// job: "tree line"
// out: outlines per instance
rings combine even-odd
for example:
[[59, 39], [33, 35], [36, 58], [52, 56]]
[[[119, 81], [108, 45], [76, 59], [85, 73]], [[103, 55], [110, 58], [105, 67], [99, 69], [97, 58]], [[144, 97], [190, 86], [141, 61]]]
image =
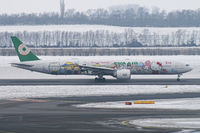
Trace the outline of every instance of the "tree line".
[[[198, 47], [186, 47], [182, 48], [178, 47], [169, 48], [155, 47], [153, 48], [147, 47], [143, 48], [32, 48], [33, 53], [34, 53], [39, 56], [100, 56], [98, 55], [103, 56], [107, 55], [109, 56], [114, 55], [112, 56], [131, 55], [200, 55], [200, 48]], [[0, 56], [16, 56], [16, 51], [13, 49], [15, 48], [0, 48]]]
[[199, 27], [200, 25], [200, 9], [194, 10], [179, 10], [175, 11], [167, 12], [163, 10], [154, 10], [152, 11], [144, 7], [137, 7], [137, 10], [133, 8], [123, 9], [125, 10], [120, 10], [98, 9], [88, 10], [84, 12], [80, 12], [73, 9], [69, 9], [65, 11], [61, 18], [59, 13], [54, 12], [35, 14], [36, 13], [28, 14], [24, 13], [20, 14], [13, 14], [9, 15], [7, 14], [1, 14], [0, 17], [0, 25], [41, 25], [64, 24], [94, 24], [107, 25], [120, 26], [143, 27]]
[[[114, 32], [107, 30], [101, 30], [81, 32], [63, 31], [42, 31], [36, 32], [32, 31], [12, 32], [0, 32], [0, 47], [5, 48], [9, 48], [14, 46], [11, 41], [10, 36], [16, 36], [20, 38], [24, 43], [30, 47], [39, 48], [53, 47], [57, 48], [74, 47], [179, 47], [188, 46], [186, 47], [195, 46], [200, 46], [200, 30], [192, 29], [194, 30], [189, 31], [182, 29], [178, 29], [174, 31], [163, 33], [158, 32], [154, 31], [150, 31], [149, 29], [145, 29], [141, 32], [135, 32], [132, 28], [127, 28], [123, 32], [117, 33], [119, 32]], [[159, 27], [157, 30], [159, 31]]]

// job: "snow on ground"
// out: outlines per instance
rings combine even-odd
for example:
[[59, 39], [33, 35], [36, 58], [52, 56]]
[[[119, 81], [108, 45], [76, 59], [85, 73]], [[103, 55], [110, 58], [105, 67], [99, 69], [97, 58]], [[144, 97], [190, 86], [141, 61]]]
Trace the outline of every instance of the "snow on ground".
[[[59, 79], [57, 78], [64, 79], [72, 79], [81, 78], [94, 79], [94, 76], [78, 75], [52, 75], [44, 74], [36, 72], [32, 72], [30, 71], [17, 68], [11, 67], [10, 63], [17, 62], [19, 62], [19, 60], [17, 56], [0, 56], [0, 79], [29, 79], [27, 78], [36, 79], [48, 79], [46, 78], [53, 79]], [[200, 56], [183, 56], [179, 55], [181, 56], [132, 56], [132, 58], [139, 59], [159, 59], [172, 60], [190, 64], [193, 69], [191, 72], [187, 73], [186, 73], [180, 78], [200, 78]], [[133, 75], [132, 78], [172, 78], [176, 79], [178, 75]], [[73, 58], [75, 57], [71, 56], [41, 56], [40, 58], [44, 60], [55, 60], [53, 61], [60, 60], [66, 60], [70, 58]], [[92, 58], [93, 60], [97, 60], [101, 58], [111, 58], [116, 59], [116, 56], [106, 56], [82, 57], [77, 56], [74, 58], [79, 58], [84, 59]], [[125, 59], [131, 56], [118, 56], [117, 59]], [[110, 75], [109, 77], [105, 77], [108, 78], [112, 78]]]
[[167, 27], [168, 28], [152, 27], [125, 27], [115, 26], [97, 25], [45, 25], [47, 26], [41, 25], [34, 26], [26, 25], [21, 26], [19, 25], [16, 25], [12, 26], [0, 26], [0, 32], [15, 32], [19, 31], [21, 32], [25, 31], [29, 32], [48, 31], [63, 31], [80, 32], [92, 31], [101, 30], [107, 30], [111, 32], [115, 32], [121, 33], [125, 31], [127, 29], [132, 29], [137, 33], [141, 33], [145, 30], [149, 30], [149, 32], [155, 32], [161, 34], [168, 34], [174, 32], [175, 32], [178, 30], [183, 30], [188, 32], [192, 32], [194, 30], [200, 30], [200, 28], [198, 27], [191, 27], [187, 28], [183, 27], [175, 27], [171, 28]]
[[99, 30], [108, 30], [112, 32], [119, 32], [119, 33], [124, 31], [125, 28], [124, 28], [117, 26], [113, 26], [97, 25], [44, 25], [46, 26], [42, 25], [30, 26], [31, 25], [19, 26], [21, 25], [17, 26], [13, 25], [15, 26], [0, 26], [0, 32], [6, 32], [4, 31], [11, 32], [21, 32], [25, 31], [30, 32], [49, 31], [61, 31], [78, 32], [94, 31]]
[[[145, 85], [144, 86], [138, 85], [126, 85], [128, 86], [120, 85], [114, 85], [110, 86], [110, 85], [101, 86], [97, 85], [91, 86], [84, 85], [86, 86], [74, 86], [68, 85], [70, 86], [0, 86], [0, 99], [11, 98], [32, 98], [53, 97], [70, 97], [91, 96], [111, 96], [118, 95], [116, 96], [125, 95], [137, 95], [142, 94], [146, 95], [151, 94], [165, 94], [184, 93], [200, 93], [200, 86], [196, 85], [184, 85], [186, 86], [176, 85], [168, 86], [168, 88], [165, 88], [165, 86], [159, 85], [151, 85], [153, 86]], [[120, 102], [114, 103], [110, 102], [112, 103], [100, 103], [96, 104], [80, 105], [83, 107], [88, 107], [86, 106], [95, 107], [126, 107], [130, 108], [132, 106], [124, 106], [124, 102]], [[159, 100], [158, 102], [156, 99], [156, 105], [162, 106], [158, 103], [165, 103], [165, 101]], [[166, 106], [168, 105], [168, 102], [166, 102]], [[195, 101], [198, 102], [198, 99]], [[135, 107], [134, 105], [133, 108]]]
[[151, 118], [147, 119], [141, 119], [128, 121], [130, 122], [128, 123], [136, 126], [145, 127], [149, 128], [147, 127], [153, 128], [151, 127], [158, 128], [174, 128], [191, 129], [200, 129], [200, 118], [159, 118], [161, 119], [157, 118]]
[[[155, 104], [140, 104], [124, 105], [126, 104], [124, 103], [128, 101], [110, 102], [92, 103], [85, 104], [75, 105], [76, 107], [91, 108], [113, 108], [134, 109], [138, 108], [149, 109], [170, 109], [187, 110], [200, 110], [200, 98], [181, 98], [177, 99], [156, 99], [152, 100], [155, 101]], [[132, 102], [131, 100], [130, 102]]]

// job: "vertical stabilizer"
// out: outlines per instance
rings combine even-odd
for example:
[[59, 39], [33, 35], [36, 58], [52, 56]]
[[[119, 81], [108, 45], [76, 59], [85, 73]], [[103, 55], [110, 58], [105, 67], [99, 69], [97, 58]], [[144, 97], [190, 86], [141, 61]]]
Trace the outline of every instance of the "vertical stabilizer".
[[20, 41], [17, 37], [13, 36], [11, 38], [13, 43], [18, 56], [21, 62], [28, 61], [33, 61], [40, 60], [37, 56], [33, 54], [29, 48], [25, 45], [24, 46], [23, 42]]

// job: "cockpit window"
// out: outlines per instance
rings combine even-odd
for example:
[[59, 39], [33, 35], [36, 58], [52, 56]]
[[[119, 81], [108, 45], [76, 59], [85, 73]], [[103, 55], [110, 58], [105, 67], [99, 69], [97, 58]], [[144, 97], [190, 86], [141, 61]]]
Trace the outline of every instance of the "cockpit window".
[[186, 66], [191, 66], [188, 64], [186, 64]]

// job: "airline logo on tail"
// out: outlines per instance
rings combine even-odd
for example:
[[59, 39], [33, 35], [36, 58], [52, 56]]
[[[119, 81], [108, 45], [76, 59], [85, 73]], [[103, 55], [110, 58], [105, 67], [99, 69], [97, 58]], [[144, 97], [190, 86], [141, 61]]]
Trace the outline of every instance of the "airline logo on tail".
[[25, 45], [23, 43], [19, 45], [18, 50], [21, 55], [24, 56], [28, 55], [30, 53], [30, 49]]

